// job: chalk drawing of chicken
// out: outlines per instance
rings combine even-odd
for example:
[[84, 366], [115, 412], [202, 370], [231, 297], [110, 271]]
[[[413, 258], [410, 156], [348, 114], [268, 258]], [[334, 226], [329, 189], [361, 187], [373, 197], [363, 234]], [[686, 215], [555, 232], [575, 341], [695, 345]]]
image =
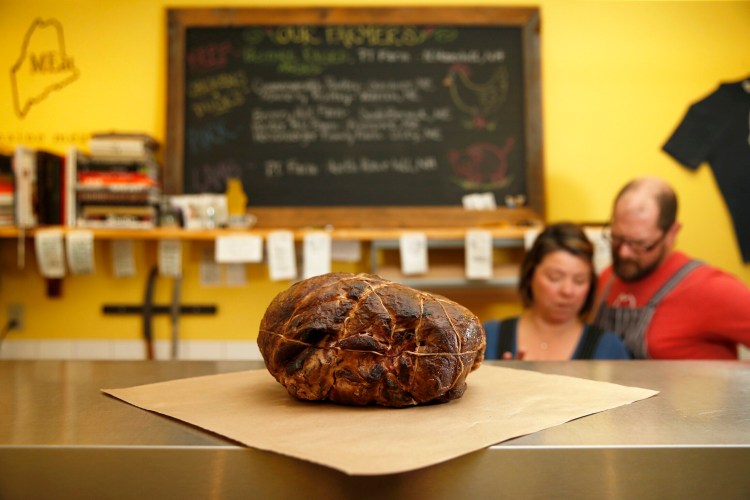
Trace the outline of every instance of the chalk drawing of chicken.
[[449, 88], [450, 96], [455, 106], [461, 111], [467, 114], [470, 118], [462, 122], [467, 129], [485, 129], [492, 130], [496, 127], [496, 123], [491, 117], [496, 117], [507, 98], [509, 82], [508, 71], [505, 66], [498, 67], [485, 82], [473, 81], [470, 68], [464, 64], [454, 64], [449, 69], [442, 83]]
[[513, 137], [509, 137], [501, 149], [495, 144], [482, 142], [473, 144], [462, 150], [450, 150], [449, 155], [449, 160], [456, 175], [455, 182], [467, 190], [481, 189], [486, 190], [494, 190], [506, 187], [514, 180], [508, 173], [508, 157], [516, 141]]

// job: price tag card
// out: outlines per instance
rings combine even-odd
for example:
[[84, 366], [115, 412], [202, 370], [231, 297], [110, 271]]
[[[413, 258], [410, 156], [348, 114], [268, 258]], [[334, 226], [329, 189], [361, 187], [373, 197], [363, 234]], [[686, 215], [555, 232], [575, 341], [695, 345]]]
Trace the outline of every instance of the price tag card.
[[65, 274], [65, 266], [62, 230], [58, 229], [38, 230], [35, 235], [35, 247], [37, 260], [40, 272], [45, 278], [62, 278]]
[[427, 273], [428, 267], [428, 248], [426, 235], [423, 233], [414, 232], [410, 233], [403, 233], [400, 237], [400, 252], [401, 270], [404, 275], [415, 275]]
[[537, 228], [529, 228], [524, 231], [524, 246], [525, 250], [529, 250], [533, 245], [536, 239], [539, 235], [543, 229]]
[[489, 231], [481, 230], [468, 230], [465, 236], [465, 270], [467, 279], [490, 279], [493, 274], [493, 244], [492, 235]]
[[585, 227], [584, 231], [594, 247], [594, 257], [593, 259], [595, 271], [598, 275], [612, 263], [611, 245], [609, 241], [604, 235], [604, 229], [600, 227]]
[[222, 263], [245, 263], [250, 262], [257, 263], [262, 261], [263, 255], [263, 242], [261, 237], [257, 236], [234, 235], [230, 236], [223, 236], [217, 237], [215, 253], [217, 262]]
[[247, 282], [246, 271], [246, 265], [243, 263], [230, 263], [225, 265], [226, 269], [226, 285], [236, 287], [240, 286], [244, 286]]
[[354, 240], [332, 240], [331, 256], [331, 260], [339, 262], [359, 262], [362, 257], [362, 245], [360, 241]]
[[68, 232], [66, 236], [66, 244], [67, 262], [72, 274], [77, 275], [94, 274], [94, 237], [92, 231], [79, 230]]
[[182, 258], [182, 241], [174, 239], [163, 239], [159, 240], [158, 251], [158, 257], [159, 273], [163, 276], [171, 276], [176, 277], [181, 276]]
[[296, 258], [293, 233], [290, 231], [274, 231], [268, 234], [266, 244], [270, 279], [273, 281], [290, 280], [296, 279], [297, 273]]
[[303, 242], [303, 278], [308, 278], [324, 274], [331, 272], [331, 236], [327, 233], [319, 232], [305, 234]]
[[114, 240], [112, 243], [112, 262], [114, 275], [117, 277], [131, 277], [136, 275], [136, 269], [133, 248], [133, 240]]
[[220, 286], [222, 283], [221, 265], [214, 259], [215, 251], [210, 248], [204, 248], [201, 254], [200, 267], [199, 265], [200, 282], [201, 286], [210, 287]]

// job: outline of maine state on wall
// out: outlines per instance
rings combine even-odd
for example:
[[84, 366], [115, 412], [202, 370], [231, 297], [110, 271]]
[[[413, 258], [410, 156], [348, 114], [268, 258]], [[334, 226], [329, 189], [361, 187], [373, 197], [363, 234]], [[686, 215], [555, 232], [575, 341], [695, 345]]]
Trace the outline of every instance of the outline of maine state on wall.
[[37, 18], [33, 22], [25, 36], [18, 59], [11, 69], [11, 82], [15, 111], [20, 118], [24, 118], [33, 106], [43, 101], [51, 92], [59, 90], [68, 85], [78, 78], [80, 72], [75, 66], [73, 59], [66, 52], [62, 26], [60, 22], [54, 19], [44, 20]]

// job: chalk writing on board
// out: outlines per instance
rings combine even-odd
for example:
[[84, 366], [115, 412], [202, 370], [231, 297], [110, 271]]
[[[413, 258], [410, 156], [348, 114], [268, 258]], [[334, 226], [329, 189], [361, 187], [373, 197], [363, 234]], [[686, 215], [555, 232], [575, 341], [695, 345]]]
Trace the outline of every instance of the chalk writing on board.
[[238, 137], [238, 133], [224, 119], [219, 121], [209, 122], [202, 126], [189, 129], [187, 133], [187, 139], [188, 151], [192, 154], [197, 154], [203, 152], [209, 152], [217, 150], [221, 150], [222, 145], [226, 144]]
[[241, 177], [251, 205], [460, 205], [462, 197], [473, 190], [493, 191], [500, 200], [507, 194], [525, 193], [524, 100], [520, 30], [511, 28], [432, 26], [291, 26], [255, 27], [195, 27], [186, 31], [184, 181], [184, 192], [223, 191], [228, 177]]
[[293, 177], [313, 177], [323, 175], [339, 176], [354, 175], [369, 175], [387, 173], [410, 174], [418, 174], [423, 172], [436, 171], [439, 167], [436, 157], [412, 157], [408, 156], [384, 158], [373, 158], [361, 156], [354, 158], [349, 158], [342, 160], [328, 160], [323, 164], [296, 158], [284, 159], [269, 159], [264, 162], [264, 175], [268, 178], [277, 178], [286, 176]]
[[499, 66], [486, 81], [477, 82], [472, 79], [470, 68], [464, 64], [453, 64], [449, 69], [449, 73], [445, 80], [445, 84], [449, 87], [451, 100], [457, 109], [469, 116], [471, 120], [462, 122], [465, 127], [478, 129], [485, 128], [494, 129], [496, 124], [491, 117], [497, 116], [507, 97], [509, 81], [507, 67]]
[[243, 71], [235, 71], [234, 72], [212, 75], [192, 81], [186, 90], [186, 94], [191, 104], [191, 112], [200, 118], [206, 115], [220, 115], [228, 112], [245, 104], [247, 95], [250, 91], [248, 81]]
[[463, 150], [450, 150], [450, 159], [457, 182], [461, 183], [467, 190], [479, 190], [490, 191], [502, 188], [512, 183], [513, 177], [508, 175], [508, 157], [514, 146], [515, 142], [514, 138], [508, 138], [502, 147], [489, 143], [482, 143], [472, 144]]
[[196, 185], [200, 185], [205, 187], [204, 192], [220, 192], [226, 190], [226, 179], [240, 177], [242, 173], [242, 169], [239, 163], [231, 159], [210, 163], [204, 163], [195, 167], [190, 172], [191, 178], [191, 182]]

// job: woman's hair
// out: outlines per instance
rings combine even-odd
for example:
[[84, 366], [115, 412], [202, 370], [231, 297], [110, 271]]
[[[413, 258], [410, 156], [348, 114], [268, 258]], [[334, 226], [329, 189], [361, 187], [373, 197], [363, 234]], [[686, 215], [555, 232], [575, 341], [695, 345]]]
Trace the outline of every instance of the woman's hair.
[[525, 254], [520, 271], [519, 292], [524, 307], [530, 307], [533, 302], [533, 297], [531, 283], [535, 272], [538, 266], [547, 255], [556, 251], [564, 251], [581, 258], [590, 265], [591, 271], [589, 292], [578, 316], [582, 317], [588, 314], [592, 308], [596, 292], [596, 275], [594, 270], [593, 261], [594, 248], [581, 227], [576, 224], [567, 222], [562, 222], [549, 225], [538, 235], [532, 246]]

